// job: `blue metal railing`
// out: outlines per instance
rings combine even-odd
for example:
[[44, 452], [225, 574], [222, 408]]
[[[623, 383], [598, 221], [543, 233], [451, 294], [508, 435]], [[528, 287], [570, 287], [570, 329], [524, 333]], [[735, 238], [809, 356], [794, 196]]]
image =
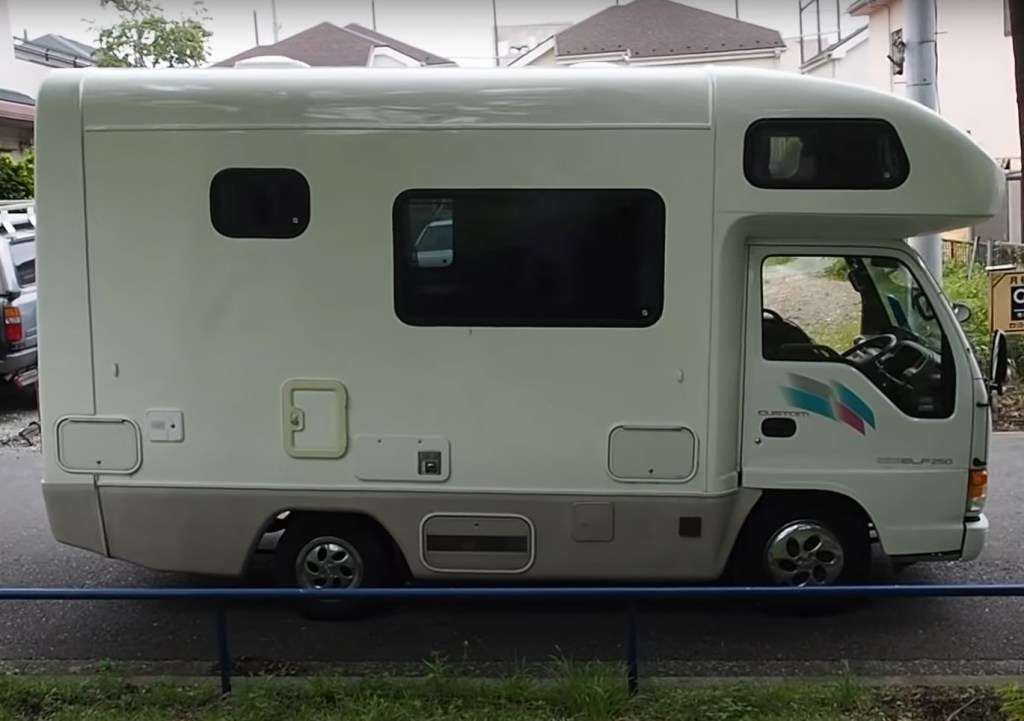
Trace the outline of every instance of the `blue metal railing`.
[[[830, 586], [802, 588], [780, 587], [552, 587], [373, 588], [308, 591], [297, 589], [254, 588], [163, 589], [147, 588], [0, 588], [0, 601], [55, 601], [74, 600], [119, 601], [199, 600], [225, 603], [231, 601], [290, 601], [355, 599], [396, 600], [434, 599], [457, 601], [473, 599], [500, 600], [530, 598], [540, 600], [568, 599], [617, 600], [624, 602], [627, 619], [627, 683], [630, 694], [636, 694], [639, 683], [639, 666], [637, 634], [637, 603], [646, 600], [717, 600], [736, 599], [781, 600], [799, 598], [864, 599], [875, 598], [937, 598], [1024, 597], [1024, 584], [908, 584], [902, 585]], [[215, 623], [219, 673], [222, 694], [230, 694], [232, 686], [232, 665], [227, 627], [227, 610], [220, 604], [215, 611]]]

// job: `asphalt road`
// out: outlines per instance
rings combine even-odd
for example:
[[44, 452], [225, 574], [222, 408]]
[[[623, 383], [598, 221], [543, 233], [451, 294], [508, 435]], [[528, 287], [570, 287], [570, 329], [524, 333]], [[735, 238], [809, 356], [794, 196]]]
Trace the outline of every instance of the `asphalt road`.
[[[834, 616], [801, 618], [769, 616], [742, 603], [661, 603], [642, 606], [638, 629], [642, 667], [646, 673], [700, 675], [828, 674], [846, 666], [862, 672], [892, 674], [1024, 674], [1024, 599], [893, 599]], [[229, 616], [232, 652], [238, 656], [290, 664], [314, 662], [372, 668], [380, 664], [421, 664], [438, 653], [486, 670], [512, 662], [550, 662], [553, 656], [621, 661], [625, 650], [625, 620], [620, 610], [606, 603], [516, 601], [498, 606], [482, 603], [398, 609], [355, 623], [319, 623], [303, 620], [286, 609], [269, 607], [232, 610]], [[5, 602], [0, 609], [0, 662], [112, 660], [166, 668], [205, 668], [216, 657], [210, 608], [202, 603], [145, 602]], [[0, 584], [4, 586], [210, 586], [212, 581], [159, 574], [59, 545], [50, 538], [39, 491], [40, 457], [33, 450], [0, 450]], [[997, 434], [988, 507], [993, 529], [983, 558], [974, 563], [917, 566], [904, 572], [899, 580], [909, 582], [1016, 582], [1024, 579], [1024, 551], [1018, 543], [1024, 529], [1024, 434]], [[874, 581], [896, 580], [881, 566]]]

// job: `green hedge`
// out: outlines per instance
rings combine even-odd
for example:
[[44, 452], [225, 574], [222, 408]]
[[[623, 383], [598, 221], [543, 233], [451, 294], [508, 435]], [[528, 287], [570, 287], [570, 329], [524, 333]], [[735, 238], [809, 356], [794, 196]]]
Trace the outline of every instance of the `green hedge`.
[[23, 159], [18, 160], [7, 154], [0, 155], [0, 199], [7, 200], [21, 200], [34, 198], [35, 180], [35, 158], [34, 149]]

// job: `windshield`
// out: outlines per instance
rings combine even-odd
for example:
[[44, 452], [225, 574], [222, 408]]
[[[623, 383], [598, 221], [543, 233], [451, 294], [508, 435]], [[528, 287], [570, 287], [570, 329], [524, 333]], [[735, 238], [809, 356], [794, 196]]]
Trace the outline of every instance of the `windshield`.
[[855, 259], [854, 266], [862, 263], [875, 289], [883, 303], [883, 307], [891, 324], [914, 334], [917, 341], [936, 353], [941, 353], [943, 334], [932, 305], [907, 266], [893, 258], [877, 258]]

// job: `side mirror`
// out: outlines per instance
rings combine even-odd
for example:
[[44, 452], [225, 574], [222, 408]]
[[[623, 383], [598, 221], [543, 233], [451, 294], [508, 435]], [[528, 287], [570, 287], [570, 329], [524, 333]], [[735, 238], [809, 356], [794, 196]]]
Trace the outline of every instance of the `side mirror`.
[[952, 305], [954, 315], [958, 322], [962, 324], [967, 322], [972, 317], [972, 312], [969, 306], [955, 301]]
[[1002, 395], [1008, 372], [1008, 358], [1007, 339], [1005, 333], [997, 329], [992, 336], [990, 378], [989, 385], [990, 389]]

